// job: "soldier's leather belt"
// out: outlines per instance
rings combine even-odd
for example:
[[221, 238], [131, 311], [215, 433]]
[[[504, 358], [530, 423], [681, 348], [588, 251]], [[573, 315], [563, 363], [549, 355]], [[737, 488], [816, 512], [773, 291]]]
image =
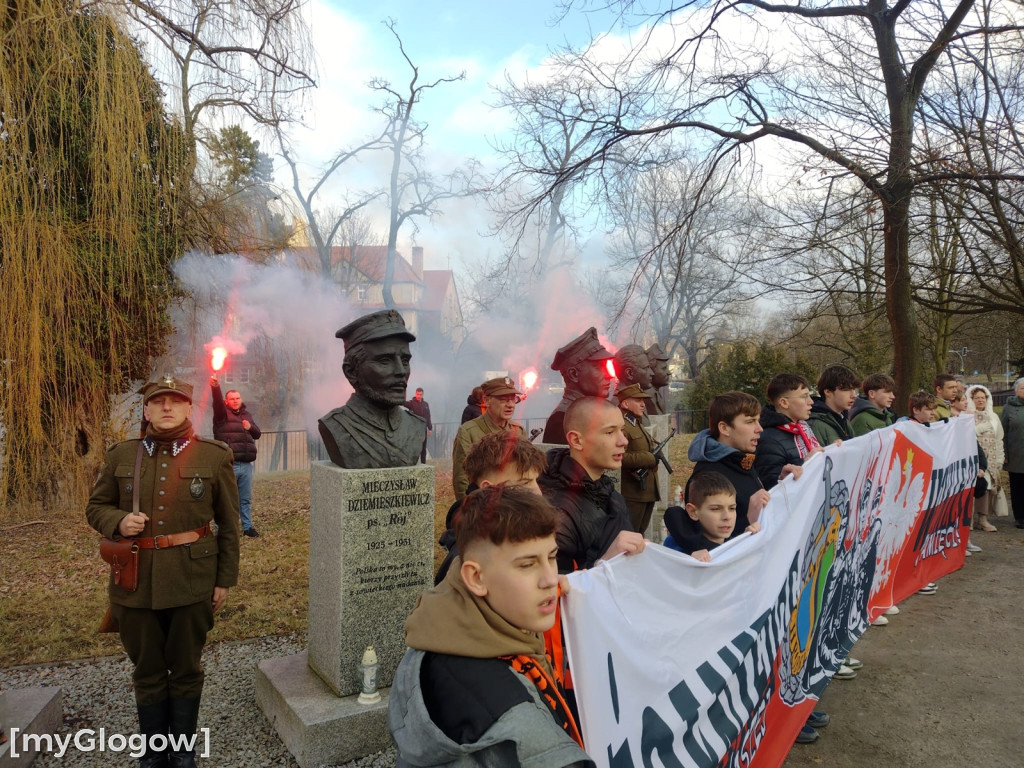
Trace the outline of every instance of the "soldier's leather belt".
[[211, 527], [209, 523], [202, 527], [189, 531], [145, 538], [141, 537], [133, 540], [140, 549], [164, 549], [193, 543], [211, 533]]

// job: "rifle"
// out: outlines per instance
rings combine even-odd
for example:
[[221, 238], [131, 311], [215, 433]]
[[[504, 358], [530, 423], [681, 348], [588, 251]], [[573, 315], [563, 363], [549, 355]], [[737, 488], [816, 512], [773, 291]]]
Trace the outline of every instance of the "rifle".
[[663, 450], [676, 432], [674, 428], [668, 437], [657, 445], [652, 452], [659, 463], [663, 465], [669, 474], [673, 474], [673, 469], [669, 463], [663, 452]]

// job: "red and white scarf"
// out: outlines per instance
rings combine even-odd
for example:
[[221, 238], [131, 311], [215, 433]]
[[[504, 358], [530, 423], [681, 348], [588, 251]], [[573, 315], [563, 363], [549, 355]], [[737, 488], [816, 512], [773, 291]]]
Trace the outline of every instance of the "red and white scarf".
[[800, 457], [803, 458], [809, 453], [820, 446], [812, 431], [808, 427], [807, 423], [803, 421], [797, 421], [782, 425], [780, 424], [778, 428], [794, 435], [794, 440]]

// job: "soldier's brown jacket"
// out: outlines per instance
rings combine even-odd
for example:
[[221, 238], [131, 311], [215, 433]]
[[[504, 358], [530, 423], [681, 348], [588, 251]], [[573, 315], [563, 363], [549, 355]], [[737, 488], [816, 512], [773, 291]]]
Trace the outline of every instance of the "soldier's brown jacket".
[[190, 531], [215, 520], [218, 530], [217, 536], [209, 535], [192, 544], [162, 549], [142, 549], [139, 553], [139, 584], [134, 593], [110, 583], [109, 596], [112, 603], [136, 608], [157, 609], [171, 608], [211, 599], [214, 587], [236, 586], [238, 575], [240, 523], [238, 491], [232, 464], [232, 454], [226, 443], [194, 437], [175, 457], [171, 445], [155, 443], [152, 457], [144, 449], [139, 478], [134, 477], [138, 438], [121, 442], [109, 450], [86, 509], [88, 523], [106, 538], [123, 539], [116, 529], [120, 520], [131, 511], [134, 484], [139, 483], [140, 510], [150, 518], [140, 536], [145, 537]]
[[[660, 497], [657, 479], [658, 461], [652, 452], [657, 444], [632, 413], [623, 410], [624, 422], [624, 433], [629, 442], [623, 454], [621, 478], [621, 493], [628, 500], [648, 502], [658, 501]], [[648, 469], [644, 490], [640, 490], [640, 482], [633, 473], [638, 469]]]

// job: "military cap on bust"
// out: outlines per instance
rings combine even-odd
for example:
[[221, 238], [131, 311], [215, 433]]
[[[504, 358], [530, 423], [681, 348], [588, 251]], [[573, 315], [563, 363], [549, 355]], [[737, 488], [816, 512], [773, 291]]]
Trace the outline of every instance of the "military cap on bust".
[[651, 399], [651, 396], [644, 392], [640, 385], [636, 383], [622, 387], [615, 392], [615, 396], [620, 402], [629, 398], [640, 398]]
[[655, 341], [646, 351], [650, 360], [661, 360], [666, 361], [670, 359], [669, 355], [663, 351], [659, 344]]
[[336, 332], [336, 337], [344, 340], [346, 351], [361, 344], [378, 339], [398, 336], [409, 342], [415, 341], [416, 337], [408, 330], [400, 313], [394, 310], [383, 310], [363, 316], [352, 321]]
[[512, 395], [523, 395], [516, 389], [512, 378], [506, 377], [495, 378], [484, 382], [481, 386], [484, 392], [485, 397]]
[[560, 371], [588, 360], [599, 362], [612, 358], [614, 356], [600, 343], [595, 326], [590, 328], [582, 334], [558, 350], [551, 364], [551, 369]]
[[136, 392], [142, 395], [144, 404], [148, 403], [150, 399], [162, 394], [175, 394], [183, 397], [192, 403], [193, 386], [176, 378], [169, 374], [164, 374], [163, 376], [147, 383]]

